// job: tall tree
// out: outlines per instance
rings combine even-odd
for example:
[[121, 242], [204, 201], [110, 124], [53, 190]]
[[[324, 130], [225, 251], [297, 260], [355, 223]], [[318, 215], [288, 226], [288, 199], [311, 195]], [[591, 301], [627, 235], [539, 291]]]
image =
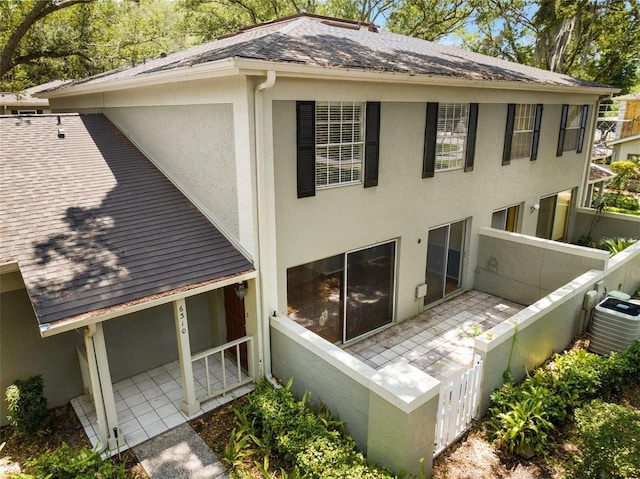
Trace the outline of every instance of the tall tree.
[[0, 33], [5, 41], [0, 56], [0, 80], [11, 69], [17, 65], [28, 63], [40, 58], [59, 58], [79, 53], [65, 44], [45, 45], [37, 41], [37, 35], [33, 35], [31, 42], [32, 49], [21, 49], [20, 45], [33, 29], [36, 24], [56, 12], [79, 4], [89, 3], [95, 0], [53, 0], [49, 1], [37, 0], [4, 0], [0, 5], [3, 20]]

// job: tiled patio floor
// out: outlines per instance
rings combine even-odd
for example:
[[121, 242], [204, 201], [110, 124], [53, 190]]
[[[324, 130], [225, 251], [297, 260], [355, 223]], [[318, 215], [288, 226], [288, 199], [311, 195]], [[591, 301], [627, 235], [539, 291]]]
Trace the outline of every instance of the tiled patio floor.
[[375, 369], [379, 369], [391, 362], [404, 358], [415, 367], [440, 380], [444, 380], [464, 372], [472, 365], [474, 337], [511, 317], [526, 307], [482, 292], [473, 290], [465, 293], [425, 311], [417, 316], [394, 326], [344, 349]]
[[[253, 389], [253, 384], [241, 386], [225, 395], [210, 399], [201, 403], [201, 412], [188, 418], [180, 409], [180, 404], [183, 398], [179, 363], [175, 361], [113, 384], [113, 388], [120, 431], [125, 437], [120, 446], [121, 451], [143, 442], [193, 418], [247, 393]], [[97, 443], [98, 424], [94, 404], [90, 395], [83, 395], [70, 401], [83, 426], [85, 431], [93, 446]], [[203, 360], [194, 363], [193, 369], [196, 386], [196, 398], [206, 395], [206, 381], [204, 363]], [[218, 381], [221, 376], [220, 361], [214, 366], [210, 360], [210, 377], [212, 390], [218, 389], [222, 384], [216, 385], [214, 381]], [[238, 382], [235, 364], [231, 361], [226, 361], [226, 376], [228, 384]]]

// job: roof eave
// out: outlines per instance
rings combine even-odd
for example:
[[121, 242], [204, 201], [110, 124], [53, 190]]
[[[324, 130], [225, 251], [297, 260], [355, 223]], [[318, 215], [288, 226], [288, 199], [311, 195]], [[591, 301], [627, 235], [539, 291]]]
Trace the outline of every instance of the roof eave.
[[177, 82], [233, 76], [238, 75], [239, 71], [233, 58], [222, 60], [151, 73], [144, 73], [134, 77], [110, 80], [96, 83], [74, 84], [69, 84], [57, 89], [39, 93], [38, 97], [51, 99], [121, 90], [131, 88], [164, 84], [171, 82]]
[[262, 76], [269, 70], [275, 70], [280, 77], [313, 78], [320, 78], [328, 80], [344, 80], [410, 84], [425, 84], [439, 86], [451, 86], [519, 90], [533, 90], [570, 93], [584, 93], [611, 96], [620, 90], [606, 86], [561, 85], [556, 84], [498, 80], [490, 80], [421, 74], [410, 72], [399, 72], [379, 71], [363, 69], [312, 65], [299, 63], [275, 62], [260, 60], [236, 58], [235, 63], [242, 73], [255, 75], [257, 69]]
[[157, 297], [143, 299], [134, 303], [130, 303], [107, 309], [101, 312], [93, 312], [40, 325], [40, 333], [43, 338], [66, 332], [118, 317], [123, 316], [188, 297], [218, 289], [244, 281], [256, 278], [258, 273], [254, 269], [218, 280], [210, 281], [205, 284], [191, 288], [181, 288], [180, 290], [163, 294]]

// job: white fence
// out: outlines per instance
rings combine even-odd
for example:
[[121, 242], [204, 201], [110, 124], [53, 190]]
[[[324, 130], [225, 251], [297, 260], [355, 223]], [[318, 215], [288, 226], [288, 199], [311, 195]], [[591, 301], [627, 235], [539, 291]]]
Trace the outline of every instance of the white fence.
[[435, 455], [439, 454], [469, 428], [472, 420], [477, 414], [479, 404], [483, 362], [481, 355], [475, 355], [473, 367], [460, 376], [441, 385], [439, 404], [436, 426], [435, 445]]
[[[220, 346], [192, 355], [194, 377], [204, 388], [203, 394], [199, 394], [198, 400], [203, 401], [210, 398], [225, 394], [230, 391], [245, 384], [254, 382], [254, 377], [251, 372], [243, 368], [243, 364], [252, 365], [252, 345], [253, 337], [245, 336]], [[248, 353], [248, 358], [242, 357]]]

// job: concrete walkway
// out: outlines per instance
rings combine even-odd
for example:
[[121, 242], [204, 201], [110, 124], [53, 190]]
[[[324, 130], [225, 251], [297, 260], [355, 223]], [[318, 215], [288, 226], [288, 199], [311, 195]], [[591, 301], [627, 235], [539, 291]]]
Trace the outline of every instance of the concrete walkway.
[[132, 448], [143, 467], [151, 479], [226, 479], [230, 478], [224, 466], [188, 423], [176, 427]]

